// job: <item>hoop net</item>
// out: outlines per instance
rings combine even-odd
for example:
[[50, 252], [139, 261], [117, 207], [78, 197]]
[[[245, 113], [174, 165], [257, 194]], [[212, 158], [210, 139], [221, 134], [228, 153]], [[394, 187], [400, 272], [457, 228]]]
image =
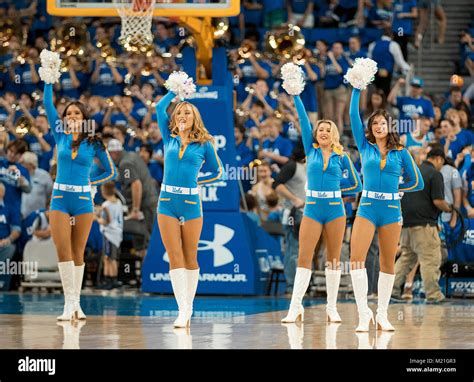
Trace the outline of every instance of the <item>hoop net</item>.
[[153, 36], [151, 31], [152, 25], [152, 20], [155, 3], [155, 0], [113, 0], [118, 13], [121, 18], [121, 31], [120, 40], [124, 46], [147, 46], [152, 44], [153, 40]]

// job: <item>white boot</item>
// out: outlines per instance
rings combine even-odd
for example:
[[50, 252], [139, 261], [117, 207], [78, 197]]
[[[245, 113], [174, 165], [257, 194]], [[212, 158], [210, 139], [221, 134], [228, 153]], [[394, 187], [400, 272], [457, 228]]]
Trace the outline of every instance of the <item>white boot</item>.
[[340, 282], [341, 274], [341, 270], [335, 270], [327, 268], [325, 270], [326, 281], [327, 303], [326, 309], [327, 317], [327, 322], [342, 322], [341, 318], [337, 311], [336, 302], [337, 304], [338, 291]]
[[381, 272], [380, 271], [378, 281], [378, 304], [376, 318], [376, 325], [378, 330], [389, 331], [394, 331], [395, 329], [390, 323], [388, 319], [387, 314], [389, 304], [394, 282], [395, 276], [394, 274], [389, 274]]
[[80, 298], [82, 286], [83, 276], [84, 274], [85, 264], [80, 265], [82, 266], [75, 266], [74, 273], [74, 301], [76, 314], [78, 319], [82, 320], [86, 319], [86, 316], [82, 310], [80, 304]]
[[374, 323], [373, 312], [369, 309], [367, 300], [368, 286], [368, 280], [367, 273], [365, 268], [361, 269], [351, 270], [351, 278], [355, 297], [359, 314], [359, 324], [357, 328], [356, 327], [356, 332], [368, 332], [369, 328], [370, 322]]
[[58, 265], [65, 301], [64, 307], [63, 314], [57, 317], [57, 320], [62, 321], [66, 321], [73, 320], [75, 315], [74, 292], [74, 261], [67, 261], [65, 262], [59, 262]]
[[174, 328], [182, 328], [189, 327], [190, 323], [190, 316], [188, 311], [187, 296], [187, 285], [186, 268], [177, 268], [169, 271], [171, 281], [174, 294], [178, 305], [179, 311], [178, 317], [174, 322]]
[[193, 311], [193, 302], [195, 297], [199, 279], [199, 274], [200, 270], [199, 268], [197, 269], [186, 269], [187, 291], [187, 309], [191, 318]]
[[312, 273], [310, 269], [305, 268], [301, 267], [297, 267], [296, 272], [294, 283], [292, 296], [289, 311], [286, 317], [281, 320], [282, 323], [293, 323], [297, 321], [304, 321], [304, 309], [302, 303], [303, 298], [308, 288], [309, 283]]

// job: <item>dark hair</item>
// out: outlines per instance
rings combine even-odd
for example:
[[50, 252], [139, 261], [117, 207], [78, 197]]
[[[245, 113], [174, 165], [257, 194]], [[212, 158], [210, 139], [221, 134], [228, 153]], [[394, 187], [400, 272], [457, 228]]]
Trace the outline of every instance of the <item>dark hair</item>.
[[323, 43], [327, 48], [329, 45], [327, 41], [323, 39], [320, 39], [315, 42], [319, 41]]
[[112, 182], [109, 182], [105, 183], [102, 185], [104, 194], [107, 195], [114, 195], [115, 193], [115, 184], [112, 180]]
[[455, 127], [455, 126], [454, 122], [450, 119], [444, 118], [445, 119], [441, 119], [439, 122], [439, 126], [441, 126], [441, 123], [444, 121], [448, 122], [451, 126], [451, 127]]
[[376, 141], [375, 137], [372, 130], [372, 125], [375, 118], [379, 116], [383, 116], [386, 120], [388, 125], [388, 132], [386, 146], [387, 150], [397, 149], [401, 146], [399, 137], [398, 133], [394, 130], [392, 126], [391, 127], [392, 118], [385, 109], [380, 109], [373, 112], [370, 116], [368, 120], [368, 129], [366, 136], [367, 140], [371, 143], [375, 143]]
[[263, 102], [259, 100], [256, 100], [253, 104], [254, 106], [258, 106], [264, 109], [264, 107], [265, 107]]
[[382, 109], [386, 109], [387, 103], [387, 101], [385, 93], [382, 89], [376, 88], [370, 95], [367, 106], [366, 115], [369, 116], [373, 114], [375, 110], [372, 104], [371, 99], [373, 94], [376, 94], [382, 97], [382, 104], [380, 108]]
[[444, 161], [445, 159], [445, 164], [451, 166], [451, 167], [456, 168], [455, 164], [452, 158], [448, 157], [445, 156]]
[[299, 141], [295, 146], [291, 154], [290, 159], [292, 159], [297, 162], [302, 162], [305, 160], [306, 156], [302, 143]]
[[[100, 138], [95, 134], [90, 134], [85, 131], [81, 131], [77, 140], [72, 141], [72, 150], [77, 150], [82, 142], [83, 140], [87, 140], [88, 143], [92, 145], [96, 145], [105, 150], [105, 146]], [[88, 114], [86, 108], [82, 102], [78, 101], [73, 101], [68, 103], [64, 109], [62, 116], [64, 121], [66, 117], [68, 109], [72, 106], [76, 106], [80, 111], [83, 117], [83, 120], [86, 120], [88, 118]]]
[[439, 147], [434, 147], [428, 152], [427, 157], [427, 159], [435, 157], [440, 157], [444, 160], [446, 160], [446, 158], [445, 153], [443, 149]]
[[28, 151], [28, 143], [23, 139], [16, 139], [18, 140], [11, 141], [7, 146], [7, 150], [14, 150], [16, 154], [22, 154], [27, 151]]
[[240, 125], [235, 125], [235, 129], [236, 127], [242, 135], [243, 134], [245, 137], [246, 128], [244, 126]]
[[273, 189], [265, 198], [266, 202], [269, 207], [274, 207], [278, 205], [279, 199], [278, 195]]
[[149, 153], [151, 159], [153, 152], [153, 150], [151, 145], [147, 143], [146, 143], [144, 144], [140, 147], [140, 150], [144, 149], [145, 151]]
[[[245, 199], [248, 210], [251, 211], [255, 209], [257, 205], [257, 201], [255, 197], [251, 194], [250, 193], [246, 193], [245, 195]], [[243, 201], [241, 201], [241, 205], [243, 209], [244, 206]]]

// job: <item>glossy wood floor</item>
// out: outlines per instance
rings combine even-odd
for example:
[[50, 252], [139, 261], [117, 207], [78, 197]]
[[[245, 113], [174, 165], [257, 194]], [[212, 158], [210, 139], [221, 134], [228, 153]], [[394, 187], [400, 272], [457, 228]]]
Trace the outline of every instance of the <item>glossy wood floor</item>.
[[396, 329], [395, 333], [377, 332], [372, 328], [369, 334], [357, 334], [353, 331], [357, 323], [356, 305], [348, 301], [338, 305], [343, 324], [327, 324], [324, 320], [324, 304], [307, 307], [305, 311], [305, 323], [281, 325], [280, 320], [286, 311], [270, 311], [265, 313], [228, 315], [202, 311], [196, 311], [190, 330], [171, 328], [175, 312], [169, 312], [166, 317], [101, 315], [88, 317], [87, 322], [69, 323], [57, 323], [53, 314], [0, 314], [0, 348], [31, 349], [39, 348], [50, 349], [72, 348], [95, 349], [139, 348], [156, 349], [286, 349], [290, 348], [319, 349], [370, 349], [399, 348], [406, 349], [427, 348], [431, 349], [474, 348], [474, 306], [473, 302], [452, 303], [444, 305], [406, 304], [391, 304], [389, 311], [389, 318]]

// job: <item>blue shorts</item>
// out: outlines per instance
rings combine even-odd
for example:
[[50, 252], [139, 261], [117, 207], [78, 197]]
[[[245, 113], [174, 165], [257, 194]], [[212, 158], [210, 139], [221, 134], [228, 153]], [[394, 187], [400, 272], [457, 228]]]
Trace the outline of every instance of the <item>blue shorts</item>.
[[93, 213], [94, 209], [91, 192], [76, 192], [62, 191], [57, 189], [53, 189], [50, 207], [50, 211], [60, 211], [70, 215], [71, 216], [75, 216], [87, 213]]
[[159, 214], [163, 214], [172, 217], [174, 217], [183, 222], [202, 217], [202, 207], [199, 194], [192, 195], [174, 194], [162, 190], [160, 194], [157, 212]]
[[307, 196], [304, 211], [304, 215], [314, 220], [323, 225], [332, 221], [333, 220], [343, 216], [345, 216], [345, 210], [343, 202], [341, 198], [317, 198]]
[[364, 217], [373, 223], [376, 228], [390, 224], [396, 223], [403, 224], [403, 220], [401, 210], [400, 200], [380, 200], [366, 197], [362, 197], [360, 201], [357, 213], [357, 216]]

